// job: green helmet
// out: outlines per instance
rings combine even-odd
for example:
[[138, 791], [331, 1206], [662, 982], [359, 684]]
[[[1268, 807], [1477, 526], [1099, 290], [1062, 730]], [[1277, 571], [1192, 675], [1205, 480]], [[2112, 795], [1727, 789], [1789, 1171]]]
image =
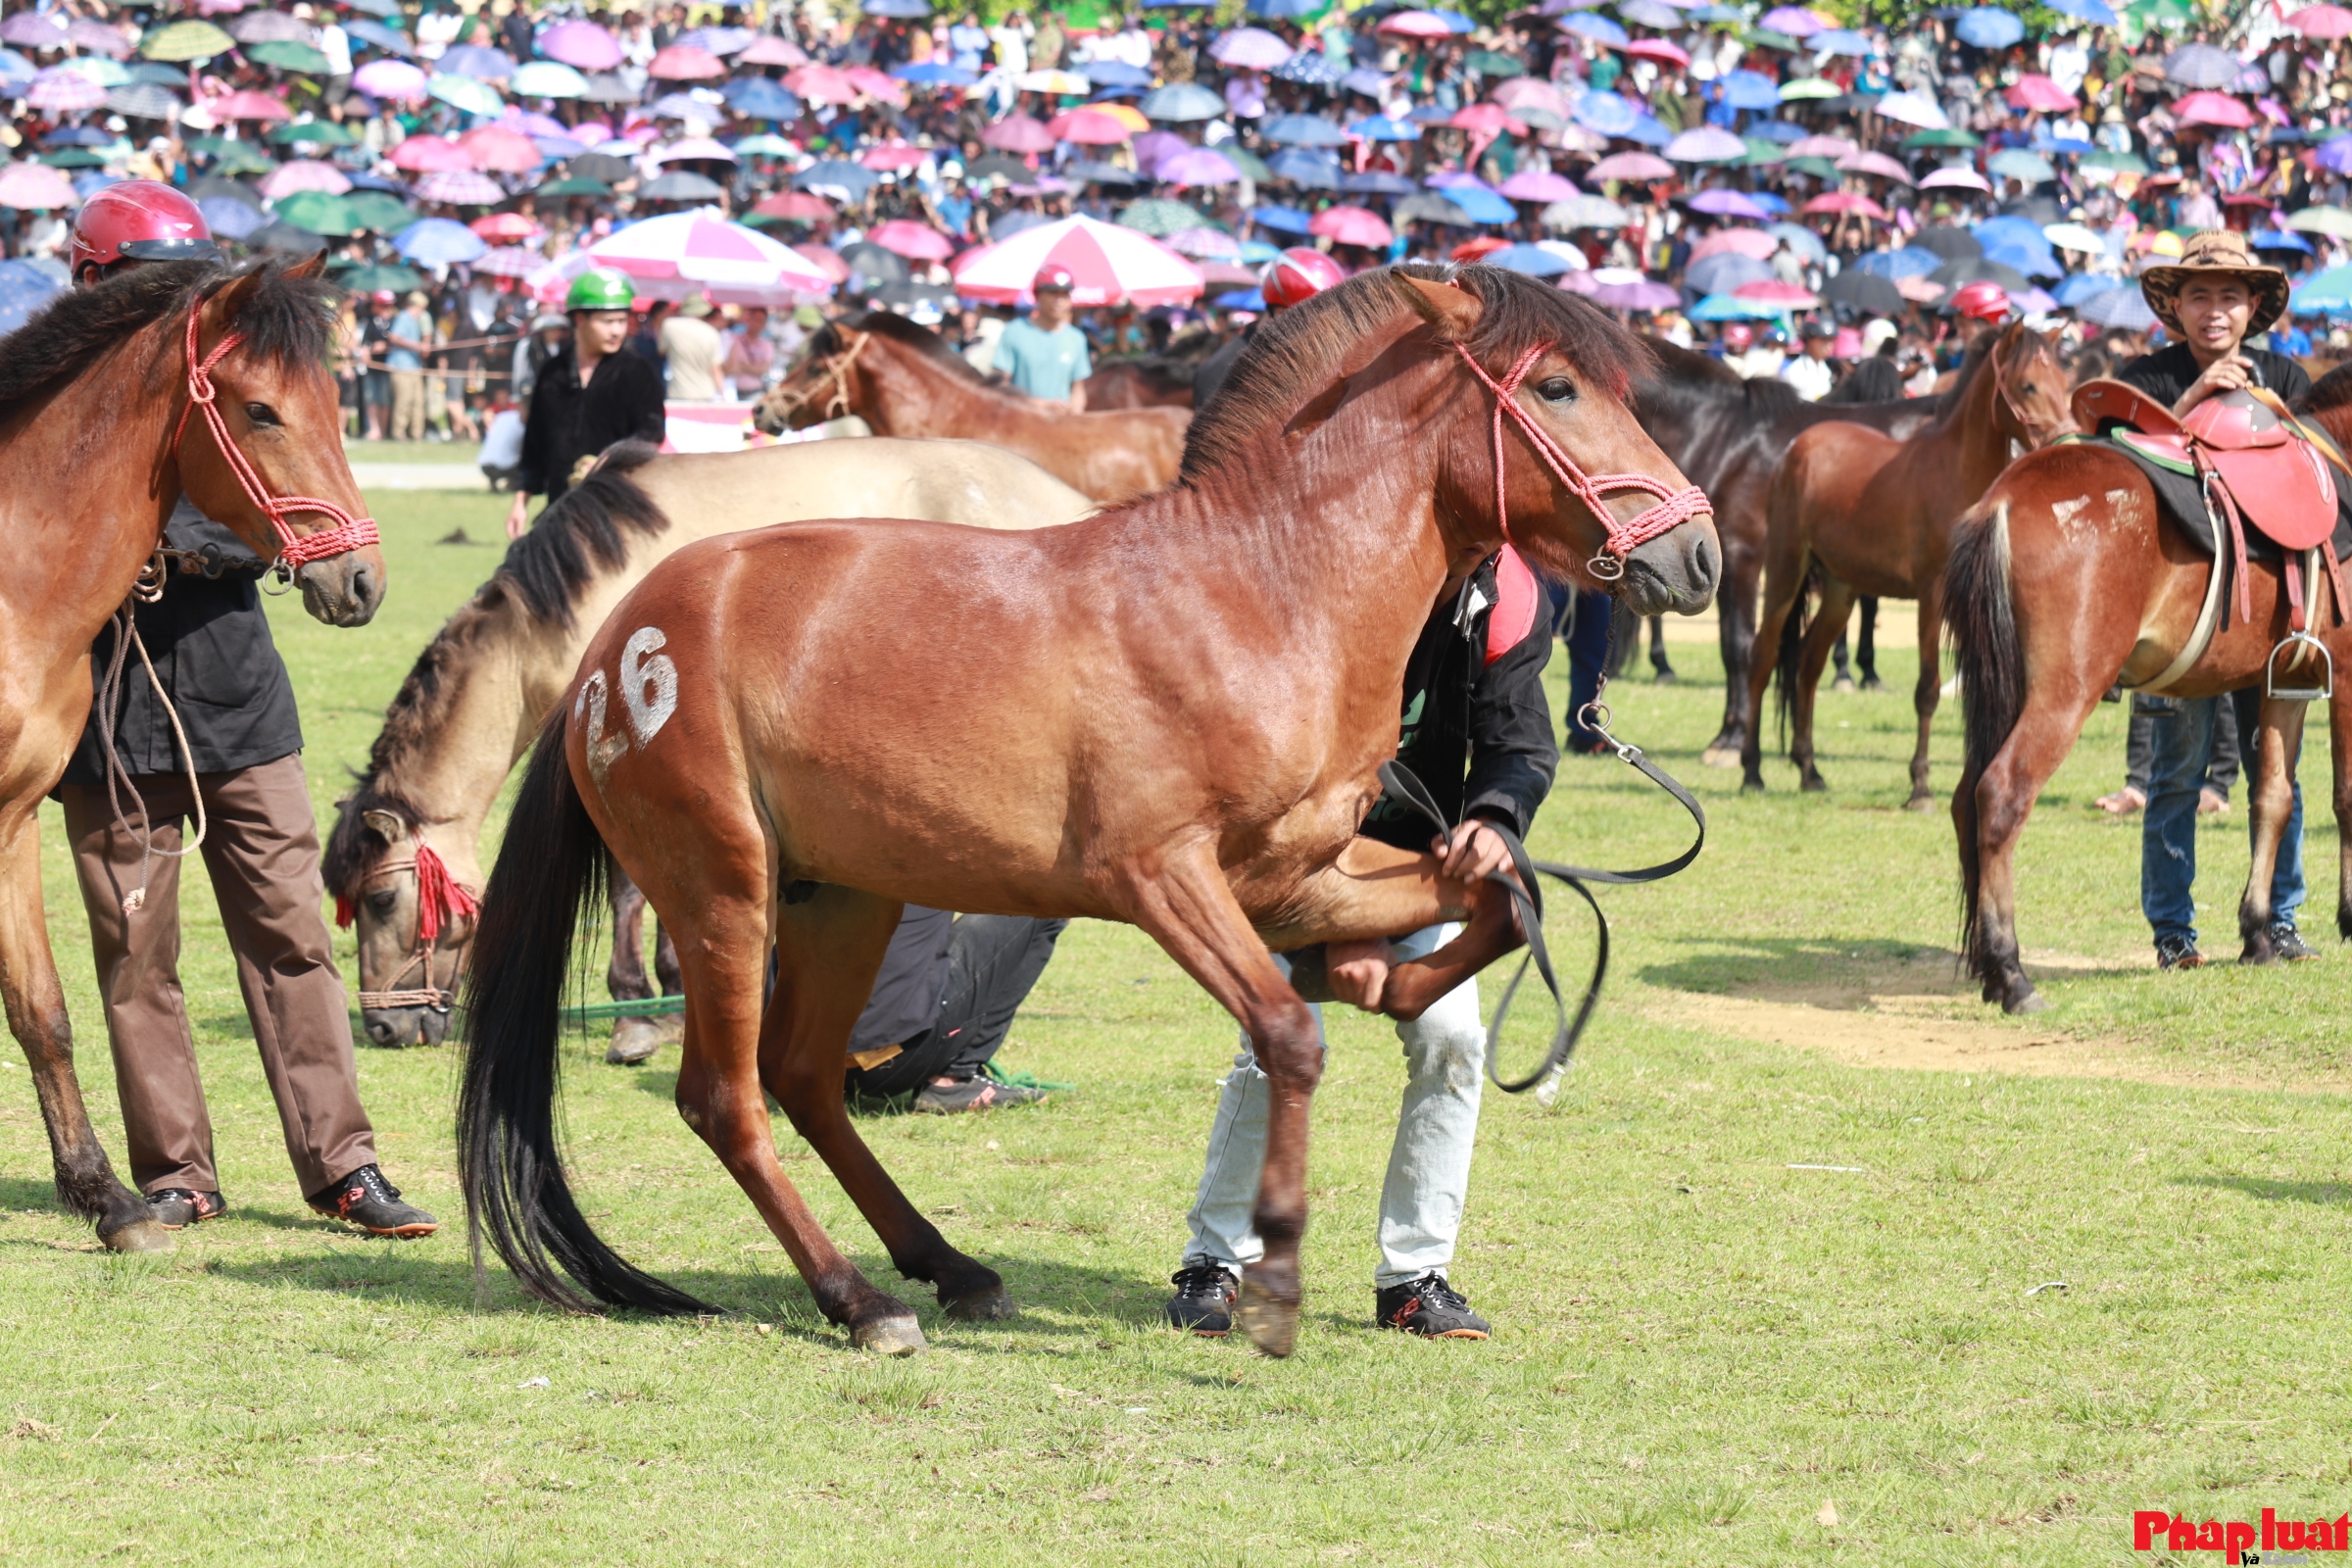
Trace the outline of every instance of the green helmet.
[[612, 268], [598, 268], [583, 273], [572, 282], [567, 295], [566, 312], [624, 310], [631, 309], [635, 291], [626, 275]]

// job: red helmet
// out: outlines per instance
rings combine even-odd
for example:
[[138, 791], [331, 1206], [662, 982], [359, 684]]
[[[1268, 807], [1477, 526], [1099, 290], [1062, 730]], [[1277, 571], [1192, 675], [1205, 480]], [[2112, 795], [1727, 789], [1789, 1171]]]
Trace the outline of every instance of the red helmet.
[[2012, 306], [2007, 290], [1995, 281], [1981, 280], [1964, 285], [1954, 295], [1951, 302], [1953, 309], [1962, 317], [1998, 322], [2006, 320]]
[[1730, 348], [1742, 352], [1750, 348], [1754, 341], [1754, 330], [1746, 321], [1732, 321], [1722, 329], [1722, 341]]
[[124, 259], [143, 261], [203, 259], [219, 255], [208, 224], [193, 200], [170, 186], [150, 180], [124, 180], [107, 187], [88, 199], [75, 219], [69, 265], [77, 278], [86, 265], [108, 266]]
[[1294, 306], [1346, 280], [1347, 270], [1325, 253], [1306, 247], [1294, 247], [1283, 251], [1268, 265], [1261, 278], [1261, 293], [1268, 307], [1277, 310]]
[[1031, 287], [1032, 294], [1047, 290], [1072, 291], [1076, 286], [1075, 273], [1067, 267], [1057, 263], [1048, 263], [1034, 277]]

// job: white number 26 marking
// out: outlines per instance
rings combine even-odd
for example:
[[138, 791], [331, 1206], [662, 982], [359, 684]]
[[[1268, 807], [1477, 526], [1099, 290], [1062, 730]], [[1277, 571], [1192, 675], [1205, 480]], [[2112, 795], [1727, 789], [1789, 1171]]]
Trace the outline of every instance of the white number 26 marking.
[[[624, 643], [619, 663], [619, 691], [637, 750], [645, 750], [677, 709], [677, 670], [673, 660], [659, 651], [665, 646], [666, 636], [658, 626], [639, 627]], [[607, 735], [609, 689], [604, 670], [596, 668], [585, 678], [575, 700], [574, 722], [586, 722], [585, 749], [589, 768], [601, 786], [612, 762], [629, 749], [629, 739], [617, 733]]]

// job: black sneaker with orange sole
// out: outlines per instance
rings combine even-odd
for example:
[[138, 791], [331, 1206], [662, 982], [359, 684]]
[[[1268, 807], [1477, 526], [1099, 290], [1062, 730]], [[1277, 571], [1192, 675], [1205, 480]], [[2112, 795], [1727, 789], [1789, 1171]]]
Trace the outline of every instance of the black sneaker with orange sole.
[[1376, 1296], [1376, 1326], [1430, 1338], [1484, 1340], [1491, 1338], [1490, 1324], [1470, 1309], [1465, 1298], [1451, 1288], [1444, 1275], [1433, 1272], [1413, 1281], [1381, 1290]]
[[1170, 1277], [1177, 1290], [1165, 1307], [1170, 1325], [1203, 1337], [1223, 1337], [1231, 1332], [1235, 1306], [1238, 1299], [1239, 1278], [1231, 1269], [1217, 1262], [1189, 1262]]
[[435, 1233], [439, 1222], [428, 1213], [407, 1202], [373, 1163], [358, 1168], [322, 1192], [309, 1196], [309, 1202], [316, 1212], [339, 1218], [371, 1235], [415, 1240]]
[[220, 1216], [227, 1210], [220, 1193], [170, 1187], [147, 1195], [155, 1223], [165, 1229], [175, 1231]]

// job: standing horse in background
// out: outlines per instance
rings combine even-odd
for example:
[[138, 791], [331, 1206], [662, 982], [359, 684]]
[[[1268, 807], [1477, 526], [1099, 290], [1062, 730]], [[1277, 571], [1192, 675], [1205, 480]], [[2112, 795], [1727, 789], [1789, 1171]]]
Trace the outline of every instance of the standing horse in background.
[[385, 592], [385, 564], [341, 446], [337, 387], [325, 368], [332, 299], [313, 265], [233, 271], [208, 262], [151, 263], [89, 290], [65, 294], [0, 345], [0, 519], [13, 559], [0, 586], [0, 985], [11, 1030], [24, 1052], [48, 1132], [59, 1198], [116, 1250], [168, 1250], [172, 1234], [154, 1224], [145, 1199], [120, 1182], [89, 1122], [74, 1067], [70, 1023], [43, 914], [37, 820], [39, 803], [58, 781], [92, 710], [91, 644], [155, 560], [163, 527], [182, 494], [267, 558], [291, 565], [311, 614], [333, 626], [365, 625]]
[[[1743, 750], [1748, 732], [1746, 690], [1766, 535], [1766, 507], [1772, 479], [1793, 441], [1806, 429], [1831, 420], [1862, 424], [1900, 441], [1942, 413], [1942, 396], [1875, 404], [1827, 405], [1805, 402], [1788, 384], [1770, 378], [1743, 378], [1717, 359], [1651, 338], [1654, 365], [1634, 383], [1632, 405], [1644, 429], [1668, 457], [1710, 496], [1724, 554], [1724, 585], [1717, 597], [1720, 652], [1727, 679], [1722, 726], [1701, 755], [1707, 765], [1734, 765]], [[1663, 645], [1653, 627], [1653, 664]]]
[[1191, 414], [1185, 409], [1160, 407], [1080, 414], [986, 382], [933, 331], [887, 312], [873, 312], [852, 325], [834, 321], [813, 334], [799, 365], [757, 406], [756, 422], [768, 433], [799, 429], [849, 414], [858, 415], [877, 435], [988, 441], [1018, 453], [1100, 504], [1123, 501], [1162, 488], [1176, 476]]
[[[1986, 1000], [2015, 1014], [2045, 1005], [2022, 968], [2015, 914], [2017, 843], [2040, 791], [2066, 758], [2095, 706], [2117, 684], [2185, 699], [2216, 696], [2266, 680], [2272, 655], [2297, 616], [2284, 578], [2292, 555], [2250, 561], [2241, 582], [2225, 541], [2211, 554], [2180, 530], [2140, 466], [2106, 444], [2077, 443], [2034, 452], [2006, 471], [1958, 528], [1946, 582], [1946, 612], [1956, 640], [1966, 741], [1964, 769], [1951, 801], [1963, 882], [1965, 957]], [[2307, 703], [2267, 697], [2247, 752], [2255, 847], [2239, 912], [2243, 962], [2270, 962], [2271, 880], [2292, 799], [2291, 758], [2300, 742]], [[2339, 852], [2338, 933], [2352, 940], [2352, 681], [2344, 678], [2352, 638], [2326, 570], [2301, 581], [2312, 634], [2334, 660], [2329, 730]], [[2306, 405], [2310, 418], [2340, 446], [2352, 441], [2352, 372], [2339, 368], [2318, 383]], [[2280, 675], [2307, 677], [2281, 661]]]
[[[363, 1027], [377, 1045], [439, 1044], [445, 1032], [473, 927], [480, 831], [510, 772], [570, 682], [588, 639], [615, 604], [670, 553], [704, 538], [801, 517], [895, 516], [1019, 530], [1070, 521], [1092, 509], [1089, 500], [1013, 453], [978, 442], [874, 439], [776, 446], [738, 454], [655, 457], [653, 447], [619, 447], [539, 517], [493, 576], [424, 649], [390, 706], [365, 773], [344, 802], [324, 854], [323, 873], [344, 916], [356, 921]], [[623, 874], [612, 879], [614, 928], [608, 986], [617, 1001], [655, 996], [642, 957], [642, 898]], [[628, 1061], [674, 1031], [666, 1021], [622, 1017], [612, 1030], [615, 1058]], [[658, 943], [656, 979], [674, 994], [679, 975], [665, 937]]]
[[[2034, 450], [2075, 428], [2068, 407], [2069, 378], [2051, 341], [2016, 322], [1971, 364], [1941, 416], [1903, 441], [1846, 420], [1818, 423], [1797, 437], [1774, 480], [1768, 504], [1764, 600], [1758, 626], [1758, 646], [1780, 650], [1776, 664], [1753, 661], [1747, 673], [1742, 790], [1762, 791], [1760, 717], [1765, 684], [1778, 672], [1782, 701], [1790, 714], [1790, 753], [1806, 792], [1827, 789], [1814, 761], [1813, 713], [1821, 674], [1858, 594], [1918, 601], [1919, 664], [1914, 695], [1917, 728], [1908, 808], [1925, 809], [1931, 805], [1929, 744], [1939, 694], [1940, 584], [1954, 523], [2022, 450]], [[1821, 600], [1808, 627], [1804, 598], [1817, 587]]]
[[[1705, 503], [1642, 433], [1621, 401], [1642, 344], [1583, 299], [1495, 269], [1371, 270], [1267, 321], [1194, 432], [1181, 484], [1061, 528], [1002, 535], [910, 522], [792, 524], [692, 546], [662, 564], [607, 621], [530, 764], [488, 891], [466, 1005], [469, 1049], [459, 1105], [460, 1165], [473, 1220], [533, 1296], [679, 1312], [706, 1308], [621, 1260], [595, 1236], [567, 1188], [555, 1133], [560, 1003], [576, 916], [610, 852], [675, 932], [689, 999], [677, 1105], [756, 1203], [827, 1314], [867, 1349], [914, 1351], [923, 1340], [911, 1309], [875, 1289], [827, 1238], [778, 1163], [763, 1089], [840, 1179], [906, 1277], [932, 1282], [951, 1316], [991, 1319], [1011, 1312], [997, 1273], [955, 1250], [901, 1193], [860, 1140], [842, 1102], [846, 1046], [905, 904], [1139, 924], [1242, 1023], [1274, 1087], [1256, 1221], [1266, 1254], [1246, 1271], [1239, 1315], [1259, 1349], [1287, 1355], [1297, 1337], [1308, 1109], [1321, 1065], [1314, 1019], [1268, 952], [1467, 919], [1454, 943], [1391, 972], [1383, 1010], [1409, 1019], [1521, 940], [1505, 890], [1446, 877], [1439, 860], [1355, 836], [1398, 738], [1397, 691], [1442, 583], [1509, 541], [1553, 578], [1611, 587], [1631, 613], [1702, 608], [1717, 576]], [[919, 623], [874, 612], [875, 582], [927, 608]]]

